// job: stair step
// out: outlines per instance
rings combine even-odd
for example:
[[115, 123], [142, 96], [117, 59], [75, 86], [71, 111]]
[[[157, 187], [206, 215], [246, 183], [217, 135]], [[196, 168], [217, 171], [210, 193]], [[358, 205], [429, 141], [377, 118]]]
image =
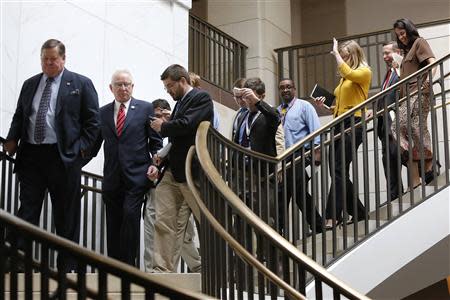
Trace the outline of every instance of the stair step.
[[[171, 285], [197, 292], [201, 292], [201, 277], [200, 273], [160, 273], [156, 274], [148, 274], [149, 278], [154, 278], [162, 280]], [[121, 282], [119, 278], [111, 275], [107, 276], [108, 295], [116, 294], [120, 295], [121, 289]], [[97, 290], [98, 286], [98, 273], [88, 273], [86, 276], [86, 287], [93, 290]], [[41, 290], [40, 283], [41, 273], [33, 273], [33, 291], [38, 294]], [[24, 292], [25, 287], [24, 274], [22, 273], [17, 274], [18, 288], [18, 292]], [[130, 291], [133, 295], [133, 300], [135, 295], [141, 294], [144, 295], [144, 288], [131, 284], [130, 287]], [[10, 292], [10, 274], [5, 274], [5, 292]], [[57, 287], [57, 282], [51, 278], [49, 281], [49, 291], [54, 292]], [[67, 274], [68, 279], [77, 280], [77, 273]], [[76, 292], [72, 290], [68, 290], [68, 294], [72, 293], [76, 294]]]

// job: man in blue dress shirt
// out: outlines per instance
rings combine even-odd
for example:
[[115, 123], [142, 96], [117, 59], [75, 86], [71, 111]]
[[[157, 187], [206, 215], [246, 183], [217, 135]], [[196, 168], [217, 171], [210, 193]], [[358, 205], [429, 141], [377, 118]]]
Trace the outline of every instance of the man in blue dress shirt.
[[[296, 98], [296, 89], [294, 83], [291, 79], [282, 79], [279, 84], [279, 90], [283, 103], [277, 108], [281, 116], [281, 120], [283, 125], [285, 138], [285, 147], [287, 149], [320, 127], [319, 119], [315, 109], [312, 104], [304, 100]], [[311, 196], [307, 190], [307, 184], [310, 179], [304, 168], [302, 168], [301, 163], [297, 163], [296, 168], [296, 177], [292, 179], [292, 171], [287, 170], [287, 196], [286, 194], [287, 203], [280, 202], [280, 223], [284, 224], [284, 205], [288, 206], [291, 198], [295, 192], [297, 205], [303, 213], [311, 229], [315, 226], [315, 232], [322, 232], [322, 219], [316, 208], [314, 219], [312, 214], [314, 202]], [[314, 155], [315, 162], [320, 162], [320, 152], [315, 150]], [[320, 137], [316, 137], [314, 141], [316, 145], [320, 143]], [[303, 199], [305, 202], [306, 212], [303, 212]], [[293, 192], [293, 187], [294, 179], [296, 190]], [[309, 145], [305, 145], [305, 148], [309, 148]]]

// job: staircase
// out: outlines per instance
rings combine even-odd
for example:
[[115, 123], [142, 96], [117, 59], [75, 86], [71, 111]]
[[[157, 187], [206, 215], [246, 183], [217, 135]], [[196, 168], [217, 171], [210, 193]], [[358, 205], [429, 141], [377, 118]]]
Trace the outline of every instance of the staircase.
[[[200, 280], [200, 274], [195, 274], [149, 274], [147, 278], [159, 280], [166, 282], [171, 286], [176, 286], [185, 290], [194, 291], [198, 293], [201, 293]], [[122, 299], [122, 294], [121, 279], [118, 277], [108, 276], [106, 282], [106, 295], [107, 299]], [[41, 297], [42, 290], [40, 285], [41, 279], [41, 273], [32, 273], [32, 298], [37, 299]], [[141, 299], [146, 299], [145, 288], [137, 285], [130, 285], [130, 291], [129, 298], [138, 300]], [[26, 290], [25, 287], [25, 274], [19, 273], [16, 280], [18, 284], [17, 289], [17, 299], [25, 299]], [[94, 291], [99, 285], [99, 277], [97, 273], [88, 273], [86, 276], [86, 289]], [[11, 290], [11, 274], [5, 274], [5, 284], [4, 299], [11, 299], [14, 293]], [[67, 300], [78, 299], [79, 294], [76, 290], [68, 289], [65, 296]], [[57, 293], [58, 283], [56, 280], [49, 280], [49, 286], [48, 293], [53, 294]], [[77, 278], [77, 274], [68, 274], [67, 279], [76, 282]], [[156, 294], [154, 299], [158, 300], [167, 299], [163, 295]]]
[[[338, 298], [345, 293], [345, 298], [362, 299], [363, 295], [351, 289], [336, 278], [341, 278], [360, 291], [367, 293], [386, 278], [371, 282], [370, 275], [366, 274], [360, 278], [367, 285], [359, 285], [336, 271], [336, 277], [321, 277], [326, 273], [319, 265], [336, 270], [360, 250], [368, 247], [376, 240], [383, 242], [383, 235], [421, 210], [434, 202], [436, 197], [448, 199], [448, 191], [450, 184], [450, 68], [450, 55], [447, 55], [386, 90], [371, 97], [363, 103], [319, 129], [277, 157], [271, 157], [247, 150], [233, 143], [205, 124], [199, 127], [196, 140], [195, 154], [201, 167], [200, 175], [195, 178], [201, 183], [198, 189], [192, 180], [190, 188], [197, 191], [197, 202], [206, 216], [202, 221], [201, 246], [207, 252], [202, 254], [206, 263], [202, 285], [205, 292], [221, 299], [232, 297], [224, 290], [237, 290], [239, 297], [257, 291], [259, 296], [270, 295], [273, 299], [285, 293], [287, 287], [275, 282], [279, 280], [308, 297], [319, 299]], [[386, 199], [386, 184], [381, 163], [381, 150], [376, 132], [378, 117], [392, 113], [398, 119], [396, 107], [411, 97], [412, 93], [379, 111], [374, 109], [374, 116], [366, 117], [366, 110], [375, 108], [378, 101], [394, 89], [399, 89], [425, 75], [429, 76], [433, 68], [437, 69], [433, 83], [432, 104], [428, 127], [431, 133], [433, 149], [433, 168], [440, 173], [430, 184], [425, 184], [425, 173], [421, 173], [423, 184], [414, 190], [408, 183], [408, 170], [404, 167], [399, 175], [403, 180], [405, 190], [412, 190], [391, 201]], [[344, 134], [352, 135], [358, 126], [363, 127], [363, 143], [354, 155], [358, 157], [351, 166], [351, 178], [355, 186], [353, 202], [356, 206], [356, 194], [364, 202], [366, 214], [360, 222], [347, 224], [349, 217], [344, 209], [342, 224], [334, 225], [331, 230], [325, 230], [323, 222], [319, 229], [314, 226], [310, 229], [296, 204], [286, 205], [288, 199], [280, 192], [287, 188], [287, 174], [297, 167], [307, 167], [312, 177], [308, 188], [321, 215], [325, 211], [330, 179], [329, 166], [335, 164], [335, 158], [327, 155], [334, 139]], [[309, 150], [305, 149], [305, 145], [322, 150], [321, 166], [308, 165]], [[442, 215], [434, 221], [438, 224], [448, 224], [448, 210], [443, 209]], [[368, 264], [371, 257], [368, 251], [353, 267]], [[280, 223], [278, 214], [280, 205], [287, 216], [288, 222]], [[354, 118], [356, 112], [361, 112], [362, 119], [358, 124]], [[352, 126], [346, 130], [340, 125], [349, 120]], [[320, 145], [315, 146], [313, 142], [316, 136], [320, 136]], [[400, 150], [397, 146], [396, 156], [400, 158]], [[187, 178], [191, 175], [187, 165]], [[359, 274], [347, 269], [347, 273]], [[378, 272], [388, 277], [388, 273]], [[423, 169], [424, 161], [419, 162]], [[442, 166], [439, 170], [438, 161]]]

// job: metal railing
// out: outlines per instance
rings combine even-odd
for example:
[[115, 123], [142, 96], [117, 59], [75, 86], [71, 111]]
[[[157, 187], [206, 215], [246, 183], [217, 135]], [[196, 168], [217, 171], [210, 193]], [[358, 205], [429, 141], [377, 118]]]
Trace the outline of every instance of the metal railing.
[[231, 91], [233, 83], [237, 78], [245, 77], [246, 73], [246, 55], [247, 47], [243, 44], [217, 28], [195, 16], [190, 13], [189, 20], [189, 70], [196, 73], [205, 80], [225, 90]]
[[[106, 254], [106, 227], [105, 206], [101, 196], [101, 189], [102, 177], [98, 175], [82, 171], [81, 184], [81, 209], [80, 232], [80, 246], [96, 252], [100, 254]], [[19, 186], [19, 182], [16, 175], [13, 171], [15, 160], [7, 155], [5, 152], [0, 152], [0, 208], [6, 212], [11, 214], [16, 215], [20, 204], [19, 195], [20, 191]], [[48, 191], [43, 202], [39, 227], [52, 234], [56, 234], [56, 230], [53, 221], [52, 207]], [[51, 267], [56, 267], [56, 256], [53, 251], [50, 251], [50, 257], [49, 262]], [[40, 259], [40, 250], [35, 246], [34, 259]]]
[[[157, 294], [173, 299], [212, 299], [206, 295], [179, 288], [161, 278], [151, 278], [146, 274], [128, 265], [110, 258], [101, 256], [74, 243], [47, 232], [5, 212], [0, 209], [0, 296], [11, 299], [18, 299], [19, 294], [25, 299], [34, 299], [36, 295], [35, 288], [40, 285], [40, 299], [48, 299], [52, 298], [65, 299], [69, 293], [80, 299], [90, 298], [95, 299], [108, 299], [111, 288], [122, 299], [131, 299], [135, 295], [147, 299], [154, 299]], [[50, 264], [50, 251], [55, 251], [58, 255], [73, 257], [78, 263], [78, 269], [76, 275], [54, 269]], [[6, 232], [13, 233], [22, 237], [24, 241], [24, 249], [18, 249], [14, 239], [5, 240]], [[34, 258], [33, 247], [40, 247], [41, 255], [39, 259]], [[88, 268], [96, 271], [95, 281], [87, 272]], [[35, 271], [40, 273], [38, 277], [32, 275]], [[4, 283], [9, 281], [9, 287]], [[40, 281], [34, 285], [33, 281]]]
[[[106, 210], [105, 205], [102, 199], [102, 185], [103, 177], [99, 175], [84, 171], [81, 172], [81, 207], [80, 234], [79, 245], [100, 254], [107, 255], [106, 226]], [[17, 176], [13, 171], [15, 159], [9, 156], [4, 152], [0, 150], [0, 209], [1, 209], [16, 216], [20, 204], [19, 195], [20, 191]], [[47, 192], [44, 199], [40, 218], [39, 227], [52, 234], [56, 234], [56, 230], [53, 221], [53, 213], [49, 193]], [[143, 238], [141, 240], [137, 255], [136, 266], [143, 270], [145, 269], [141, 250], [145, 246]], [[183, 259], [181, 257], [180, 262], [180, 273], [188, 273], [188, 268]], [[50, 253], [50, 267], [56, 267], [56, 254], [51, 250]], [[34, 253], [34, 259], [40, 259], [40, 250], [35, 246]], [[0, 137], [0, 142], [5, 139]]]
[[[280, 48], [273, 50], [277, 53], [278, 59], [278, 78], [290, 78], [295, 81], [298, 93], [301, 96], [309, 95], [316, 83], [324, 87], [329, 91], [333, 91], [340, 79], [337, 75], [336, 65], [330, 52], [332, 48], [332, 41], [330, 40], [307, 44], [303, 44]], [[395, 40], [392, 33], [392, 29], [387, 29], [364, 34], [355, 35], [338, 38], [339, 42], [350, 40], [355, 40], [361, 47], [364, 51], [372, 72], [371, 92], [380, 90], [386, 71], [386, 65], [382, 59], [382, 46], [384, 42]], [[429, 22], [417, 25], [420, 28], [450, 23], [450, 19]]]
[[[450, 185], [450, 119], [450, 54], [440, 59], [365, 101], [303, 139], [277, 157], [271, 157], [245, 149], [227, 139], [215, 130], [202, 125], [197, 133], [196, 150], [202, 169], [200, 179], [200, 194], [210, 212], [233, 237], [249, 252], [253, 254], [273, 272], [303, 293], [306, 282], [313, 277], [302, 268], [293, 268], [293, 263], [283, 259], [281, 250], [265, 239], [264, 230], [249, 225], [236, 210], [236, 196], [240, 199], [240, 205], [245, 206], [292, 244], [319, 264], [327, 266], [384, 226]], [[265, 285], [262, 275], [254, 280], [253, 271], [249, 267], [235, 261], [235, 255], [215, 233], [213, 229], [209, 227], [203, 231], [201, 239], [205, 266], [220, 264], [222, 269], [218, 272], [207, 267], [203, 277], [212, 279], [203, 283], [207, 292], [217, 296], [236, 284], [238, 291], [253, 293], [252, 284], [257, 281], [257, 285], [268, 293], [277, 294], [277, 286]], [[419, 140], [414, 142], [418, 147], [421, 184], [415, 189], [411, 180], [411, 173], [401, 164], [411, 164], [413, 159], [411, 145], [408, 152], [402, 152], [399, 145], [387, 131], [379, 135], [379, 123], [388, 128], [389, 114], [394, 115], [398, 129], [400, 106], [407, 107], [407, 114], [400, 116], [411, 125], [411, 104], [415, 102], [420, 111], [430, 107], [430, 117], [420, 114], [416, 126], [420, 131]], [[425, 170], [424, 123], [429, 126], [432, 153], [431, 180]], [[384, 175], [382, 170], [397, 177], [397, 195], [392, 196], [391, 190], [393, 177]], [[429, 92], [414, 89], [427, 79], [433, 83]], [[312, 163], [311, 150], [321, 152], [320, 164]], [[385, 96], [392, 92], [396, 93], [395, 104], [388, 105]], [[344, 185], [337, 175], [338, 170], [345, 174], [345, 167], [349, 175]], [[233, 191], [232, 195], [223, 191], [222, 180]], [[331, 228], [325, 227], [325, 219], [332, 219]], [[408, 143], [412, 145], [411, 128], [409, 124]], [[338, 147], [347, 147], [347, 151], [336, 152]], [[314, 144], [315, 137], [320, 137], [320, 144]], [[436, 70], [434, 83], [432, 79], [432, 69]], [[373, 117], [366, 114], [369, 109], [373, 111]], [[387, 164], [382, 166], [383, 155]], [[386, 147], [379, 145], [379, 138]], [[398, 91], [403, 90], [401, 99]], [[201, 154], [207, 150], [208, 156]]]
[[[290, 299], [306, 299], [306, 281], [302, 280], [309, 274], [314, 278], [316, 299], [324, 299], [324, 290], [323, 285], [332, 290], [333, 299], [339, 299], [342, 295], [348, 299], [369, 299], [347, 286], [309, 258], [281, 236], [271, 227], [264, 222], [233, 193], [215, 167], [207, 148], [208, 122], [203, 122], [197, 132], [197, 140], [196, 147], [192, 146], [188, 154], [186, 165], [186, 175], [189, 187], [192, 191], [202, 213], [202, 226], [201, 243], [204, 247], [202, 278], [202, 287], [204, 292], [222, 299], [246, 298], [251, 299], [257, 298], [262, 299], [269, 294], [273, 300], [280, 296]], [[191, 166], [195, 151], [202, 168], [200, 176], [202, 182], [199, 192], [192, 176]], [[280, 277], [280, 273], [285, 274], [284, 278]]]

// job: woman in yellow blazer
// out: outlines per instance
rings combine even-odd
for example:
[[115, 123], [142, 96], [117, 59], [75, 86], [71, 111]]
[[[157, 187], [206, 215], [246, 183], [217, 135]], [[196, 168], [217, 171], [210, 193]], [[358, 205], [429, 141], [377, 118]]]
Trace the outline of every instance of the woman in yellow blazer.
[[[347, 41], [338, 46], [337, 40], [333, 38], [333, 49], [331, 53], [335, 57], [339, 74], [341, 77], [339, 84], [334, 90], [334, 94], [336, 98], [336, 103], [333, 109], [334, 118], [338, 116], [358, 105], [367, 99], [371, 81], [372, 74], [371, 70], [366, 61], [364, 53], [360, 46], [353, 40]], [[353, 202], [353, 185], [349, 175], [349, 166], [353, 159], [352, 136], [350, 132], [343, 136], [344, 141], [343, 145], [340, 137], [334, 140], [334, 164], [331, 160], [332, 155], [331, 150], [329, 160], [330, 174], [334, 180], [332, 180], [330, 190], [328, 197], [326, 213], [326, 229], [332, 228], [333, 224], [333, 217], [335, 217], [338, 224], [342, 221], [343, 200], [346, 199], [346, 205], [348, 213], [354, 219], [361, 220], [365, 218], [366, 214], [364, 206], [357, 196], [356, 214]], [[355, 145], [357, 149], [362, 142], [362, 128], [359, 127], [355, 129]], [[323, 96], [316, 99], [317, 106], [322, 106], [325, 99]], [[355, 112], [355, 125], [360, 121], [361, 111]], [[344, 120], [344, 127], [348, 129], [351, 125], [350, 117]], [[339, 134], [341, 129], [339, 123], [335, 128], [335, 135]], [[344, 160], [342, 160], [342, 153], [344, 153]], [[335, 205], [333, 205], [333, 199], [335, 199]]]

